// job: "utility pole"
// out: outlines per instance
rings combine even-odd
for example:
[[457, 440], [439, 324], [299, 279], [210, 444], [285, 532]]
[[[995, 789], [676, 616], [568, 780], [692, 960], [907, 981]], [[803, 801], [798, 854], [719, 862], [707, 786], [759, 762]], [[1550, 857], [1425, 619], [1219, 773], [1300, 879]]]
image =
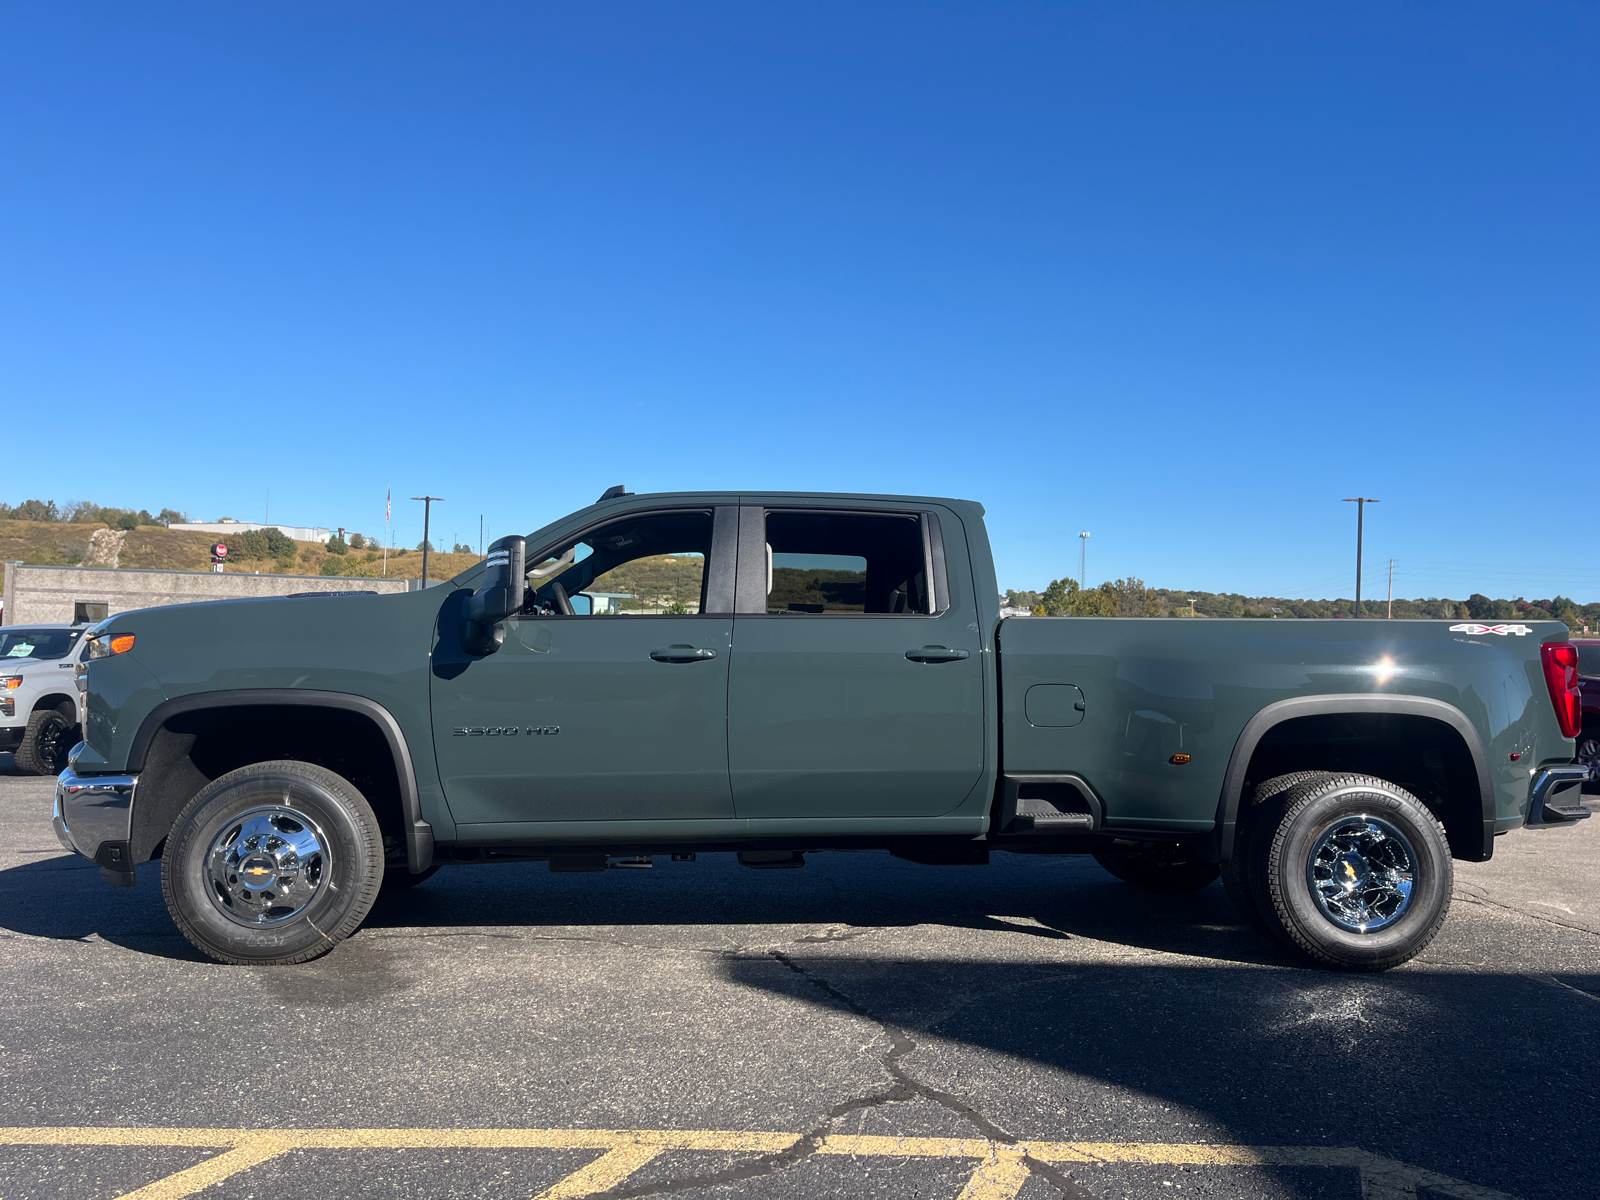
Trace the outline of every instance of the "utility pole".
[[484, 519], [482, 514], [480, 514], [480, 548], [479, 552], [481, 558], [483, 555], [484, 527]]
[[1355, 498], [1346, 498], [1341, 502], [1353, 502], [1358, 504], [1358, 519], [1355, 598], [1355, 617], [1359, 619], [1362, 615], [1361, 596], [1363, 527], [1364, 507], [1365, 503], [1376, 503], [1381, 501], [1375, 498], [1357, 497]]
[[422, 588], [426, 588], [427, 580], [431, 507], [431, 502], [442, 502], [443, 498], [426, 495], [419, 497], [411, 497], [415, 501], [425, 502], [425, 513], [424, 536], [422, 550], [423, 557], [422, 564]]
[[1086, 551], [1087, 539], [1092, 535], [1087, 531], [1080, 531], [1079, 535], [1080, 541], [1080, 592], [1086, 588]]
[[1395, 560], [1392, 557], [1389, 561], [1388, 596], [1388, 603], [1387, 618], [1392, 620], [1393, 581]]

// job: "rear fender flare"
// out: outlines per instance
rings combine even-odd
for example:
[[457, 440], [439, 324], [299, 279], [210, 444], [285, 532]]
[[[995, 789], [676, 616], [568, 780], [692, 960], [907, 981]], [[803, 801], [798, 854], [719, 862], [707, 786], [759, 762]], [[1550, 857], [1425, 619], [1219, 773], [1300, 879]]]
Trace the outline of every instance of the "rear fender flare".
[[1478, 732], [1469, 719], [1455, 706], [1433, 698], [1359, 693], [1292, 698], [1276, 702], [1260, 710], [1244, 725], [1230, 757], [1219, 802], [1214, 847], [1219, 863], [1227, 864], [1231, 858], [1247, 768], [1261, 739], [1276, 725], [1300, 717], [1345, 714], [1389, 714], [1426, 717], [1447, 725], [1461, 736], [1472, 758], [1477, 777], [1482, 817], [1481, 846], [1463, 847], [1461, 857], [1471, 861], [1486, 861], [1492, 854], [1496, 815], [1494, 791], [1487, 761]]

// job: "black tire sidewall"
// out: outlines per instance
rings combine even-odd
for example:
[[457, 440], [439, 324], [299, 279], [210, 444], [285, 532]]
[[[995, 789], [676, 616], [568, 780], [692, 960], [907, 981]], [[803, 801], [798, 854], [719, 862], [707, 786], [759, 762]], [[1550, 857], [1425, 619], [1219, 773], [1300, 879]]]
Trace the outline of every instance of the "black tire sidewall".
[[40, 749], [46, 726], [54, 722], [59, 722], [65, 734], [70, 735], [74, 723], [53, 708], [33, 713], [25, 730], [23, 739], [13, 757], [15, 764], [38, 775], [56, 775], [66, 767], [66, 752], [71, 749], [71, 742], [61, 749], [59, 763], [48, 762]]
[[[198, 948], [220, 961], [238, 964], [266, 964], [304, 961], [324, 953], [356, 929], [369, 910], [384, 875], [383, 849], [376, 819], [360, 792], [340, 776], [310, 765], [285, 762], [249, 766], [217, 778], [190, 801], [176, 822], [162, 859], [162, 883], [169, 910], [184, 935]], [[303, 913], [283, 924], [252, 929], [227, 917], [210, 894], [205, 859], [214, 840], [231, 820], [253, 808], [281, 805], [301, 811], [317, 825], [327, 840], [330, 878]]]
[[1257, 889], [1256, 882], [1259, 876], [1257, 848], [1262, 840], [1270, 842], [1272, 830], [1271, 824], [1281, 812], [1281, 803], [1275, 809], [1273, 802], [1293, 789], [1300, 789], [1332, 777], [1332, 773], [1318, 770], [1304, 770], [1269, 778], [1256, 786], [1237, 816], [1233, 841], [1229, 862], [1222, 867], [1221, 875], [1225, 890], [1239, 915], [1257, 932], [1272, 936], [1273, 931], [1263, 909], [1271, 905], [1264, 885]]
[[[1430, 943], [1447, 913], [1453, 884], [1453, 865], [1443, 829], [1423, 804], [1399, 788], [1382, 780], [1343, 778], [1317, 787], [1290, 803], [1265, 850], [1261, 879], [1272, 904], [1263, 913], [1287, 940], [1322, 962], [1353, 969], [1384, 969], [1408, 960]], [[1386, 820], [1405, 836], [1418, 858], [1416, 877], [1408, 910], [1392, 926], [1366, 934], [1342, 929], [1320, 912], [1306, 876], [1307, 857], [1316, 839], [1338, 819], [1364, 813]]]

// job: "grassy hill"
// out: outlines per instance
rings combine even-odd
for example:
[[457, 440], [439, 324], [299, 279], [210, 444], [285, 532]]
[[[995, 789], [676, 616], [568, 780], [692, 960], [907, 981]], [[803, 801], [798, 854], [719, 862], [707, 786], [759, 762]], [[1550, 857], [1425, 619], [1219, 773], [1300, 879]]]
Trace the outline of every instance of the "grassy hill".
[[[72, 523], [0, 519], [0, 558], [44, 566], [77, 566], [83, 561], [92, 533], [108, 527], [102, 523]], [[118, 563], [121, 568], [196, 571], [210, 571], [210, 547], [218, 538], [208, 533], [170, 530], [160, 526], [142, 526], [126, 533]], [[384, 575], [382, 552], [366, 550], [333, 556], [318, 542], [295, 542], [294, 558], [234, 559], [227, 563], [227, 573], [268, 573], [378, 577]], [[478, 555], [438, 553], [429, 555], [429, 578], [438, 580], [453, 577], [479, 561]], [[390, 551], [387, 575], [392, 578], [421, 578], [422, 554], [418, 551]]]

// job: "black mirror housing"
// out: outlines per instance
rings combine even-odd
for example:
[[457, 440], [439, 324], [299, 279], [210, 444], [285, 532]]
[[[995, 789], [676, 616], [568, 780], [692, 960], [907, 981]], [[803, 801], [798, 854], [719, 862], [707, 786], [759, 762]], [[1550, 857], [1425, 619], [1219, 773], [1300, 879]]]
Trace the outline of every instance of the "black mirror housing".
[[467, 602], [467, 618], [462, 631], [463, 646], [471, 654], [489, 654], [498, 650], [503, 641], [504, 633], [501, 622], [520, 611], [525, 600], [525, 539], [520, 536], [509, 536], [497, 540], [490, 546], [486, 561], [487, 567], [483, 583]]

